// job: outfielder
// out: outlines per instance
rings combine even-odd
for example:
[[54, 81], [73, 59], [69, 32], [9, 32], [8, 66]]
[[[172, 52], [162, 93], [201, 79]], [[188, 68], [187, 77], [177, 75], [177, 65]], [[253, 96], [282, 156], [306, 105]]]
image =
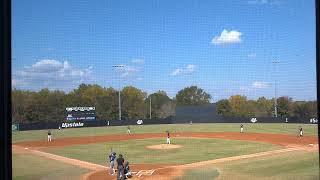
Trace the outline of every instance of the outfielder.
[[50, 130], [48, 130], [48, 142], [51, 142], [52, 140], [52, 135]]
[[240, 127], [240, 133], [243, 133], [243, 124], [241, 124]]
[[167, 138], [166, 142], [167, 144], [171, 144], [170, 139], [170, 135], [169, 131], [165, 131], [167, 132]]

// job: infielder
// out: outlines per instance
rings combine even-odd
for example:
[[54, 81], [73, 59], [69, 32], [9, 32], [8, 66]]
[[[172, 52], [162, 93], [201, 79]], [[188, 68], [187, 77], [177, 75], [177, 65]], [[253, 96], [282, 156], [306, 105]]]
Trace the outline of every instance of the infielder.
[[243, 133], [243, 124], [241, 124], [240, 127], [240, 133]]
[[51, 142], [52, 140], [52, 135], [50, 130], [48, 130], [48, 142]]
[[127, 128], [127, 132], [130, 136], [131, 133], [130, 126], [128, 126]]
[[169, 131], [165, 131], [167, 132], [167, 138], [166, 142], [167, 144], [171, 144], [170, 139], [170, 135]]
[[114, 175], [115, 171], [114, 166], [114, 162], [116, 158], [116, 154], [117, 153], [113, 152], [109, 155], [109, 159], [110, 169], [109, 168], [110, 172], [108, 172], [112, 175]]
[[299, 137], [303, 137], [303, 131], [302, 127], [300, 127], [299, 132]]

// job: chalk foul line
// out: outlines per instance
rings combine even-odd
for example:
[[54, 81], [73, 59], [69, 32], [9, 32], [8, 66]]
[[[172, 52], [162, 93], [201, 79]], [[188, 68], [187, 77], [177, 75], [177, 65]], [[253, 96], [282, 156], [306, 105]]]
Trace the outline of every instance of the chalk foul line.
[[298, 148], [287, 148], [283, 149], [276, 150], [261, 152], [252, 154], [235, 156], [222, 158], [218, 159], [210, 160], [206, 161], [198, 162], [187, 164], [181, 165], [177, 165], [165, 167], [155, 169], [155, 170], [159, 170], [169, 168], [191, 168], [204, 166], [217, 163], [232, 161], [236, 160], [245, 159], [251, 158], [264, 156], [268, 155], [272, 155], [282, 153], [294, 151], [302, 150], [304, 149]]
[[51, 159], [58, 161], [75, 166], [76, 166], [90, 170], [95, 170], [93, 171], [100, 170], [105, 170], [109, 169], [109, 167], [103, 166], [101, 165], [75, 159], [70, 158], [53, 154], [37, 150], [29, 149], [28, 149], [15, 145], [15, 149], [16, 148], [20, 149], [20, 151], [23, 149], [23, 151], [43, 157]]
[[[287, 148], [283, 149], [268, 151], [245, 155], [234, 156], [211, 160], [180, 165], [169, 166], [165, 167], [148, 170], [141, 170], [137, 172], [133, 173], [137, 176], [140, 177], [144, 175], [144, 176], [148, 176], [153, 175], [156, 171], [164, 169], [173, 168], [183, 169], [199, 167], [208, 165], [212, 164], [225, 162], [237, 160], [264, 156], [271, 155], [288, 152], [295, 151], [303, 151], [304, 149], [297, 147], [290, 147], [292, 148]], [[101, 165], [88, 162], [70, 158], [65, 157], [49, 153], [37, 150], [29, 149], [24, 149], [24, 150], [36, 155], [47, 158], [59, 161], [68, 164], [91, 170], [94, 171], [105, 170], [109, 169], [109, 167], [103, 166]], [[15, 148], [21, 148], [23, 147], [16, 146], [15, 144]]]

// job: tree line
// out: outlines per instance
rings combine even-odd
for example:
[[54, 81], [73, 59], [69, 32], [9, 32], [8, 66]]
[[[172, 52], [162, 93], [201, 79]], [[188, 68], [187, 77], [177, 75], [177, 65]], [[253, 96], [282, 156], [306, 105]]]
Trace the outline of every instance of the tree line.
[[252, 117], [275, 117], [275, 104], [277, 109], [277, 117], [283, 117], [312, 118], [317, 117], [317, 101], [295, 101], [291, 98], [286, 96], [279, 97], [275, 102], [274, 98], [270, 99], [264, 98], [266, 97], [261, 97], [256, 100], [250, 100], [245, 96], [240, 95], [236, 95], [229, 97], [229, 99], [224, 99], [217, 102], [216, 105], [217, 113], [224, 116]]
[[[118, 119], [118, 95], [119, 91], [111, 87], [102, 87], [96, 84], [82, 84], [78, 87], [69, 93], [63, 91], [55, 90], [43, 89], [37, 92], [31, 91], [14, 89], [12, 92], [12, 116], [13, 122], [37, 122], [42, 121], [46, 122], [59, 121], [64, 121], [66, 117], [65, 107], [73, 107], [94, 106], [96, 109], [96, 118], [101, 120]], [[122, 119], [145, 119], [149, 118], [150, 104], [151, 106], [151, 118], [155, 119], [160, 118], [166, 118], [171, 116], [175, 116], [175, 107], [185, 105], [200, 105], [209, 104], [211, 100], [211, 95], [206, 92], [202, 89], [196, 86], [187, 87], [179, 91], [174, 98], [170, 98], [165, 91], [160, 90], [152, 94], [148, 94], [142, 90], [132, 86], [127, 86], [120, 90], [121, 96]], [[228, 99], [224, 99], [216, 102], [216, 110], [218, 114], [225, 116], [265, 116], [270, 117], [274, 114], [273, 109], [274, 99], [269, 99], [262, 97], [256, 100], [248, 100], [246, 96], [236, 95]], [[288, 97], [280, 97], [277, 99], [278, 107], [278, 115], [284, 117], [294, 116], [297, 117], [316, 117], [317, 110], [316, 101], [294, 101]]]

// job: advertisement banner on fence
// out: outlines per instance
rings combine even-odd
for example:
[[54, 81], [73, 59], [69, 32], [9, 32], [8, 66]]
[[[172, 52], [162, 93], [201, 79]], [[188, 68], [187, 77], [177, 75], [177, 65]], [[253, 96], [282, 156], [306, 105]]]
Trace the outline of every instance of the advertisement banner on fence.
[[12, 131], [19, 131], [19, 124], [12, 124]]
[[67, 128], [80, 127], [84, 127], [84, 123], [82, 122], [76, 122], [68, 123], [70, 122], [67, 123], [65, 122], [61, 124], [62, 129], [63, 128]]
[[318, 119], [314, 118], [311, 118], [310, 121], [310, 123], [315, 124], [319, 123], [318, 122]]

